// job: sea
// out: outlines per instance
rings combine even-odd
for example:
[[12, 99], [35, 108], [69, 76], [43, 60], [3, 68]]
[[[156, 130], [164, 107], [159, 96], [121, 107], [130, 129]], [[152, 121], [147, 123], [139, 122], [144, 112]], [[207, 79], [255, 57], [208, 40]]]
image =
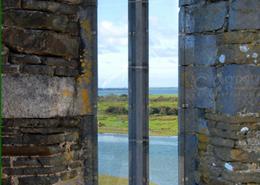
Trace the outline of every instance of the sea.
[[[99, 96], [117, 95], [127, 95], [128, 93], [128, 89], [126, 88], [99, 88], [98, 93]], [[174, 95], [178, 94], [178, 88], [176, 87], [153, 87], [149, 89], [149, 94], [154, 95], [164, 94], [167, 95], [171, 94]]]
[[[158, 185], [178, 185], [178, 137], [174, 136], [151, 136], [150, 139], [149, 158], [150, 164], [149, 168], [150, 174], [150, 181]], [[128, 136], [121, 134], [99, 134], [98, 138], [99, 144], [99, 175], [107, 175], [111, 176], [118, 177], [128, 178]], [[122, 185], [120, 184], [112, 184], [115, 185]], [[110, 183], [106, 185], [111, 185]]]

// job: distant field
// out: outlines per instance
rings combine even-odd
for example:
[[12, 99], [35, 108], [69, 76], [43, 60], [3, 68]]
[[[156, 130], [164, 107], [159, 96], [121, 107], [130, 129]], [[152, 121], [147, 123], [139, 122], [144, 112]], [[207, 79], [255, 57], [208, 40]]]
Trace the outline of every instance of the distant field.
[[[177, 135], [178, 130], [178, 126], [177, 105], [178, 100], [177, 96], [171, 95], [150, 95], [150, 123], [149, 121], [150, 129], [150, 135], [161, 135], [159, 136]], [[99, 97], [98, 108], [98, 113], [99, 133], [128, 133], [128, 114], [127, 116], [128, 107], [127, 100], [128, 100], [127, 96], [121, 95], [123, 96], [114, 96], [113, 95], [109, 96]]]
[[[128, 179], [124, 178], [113, 177], [111, 176], [99, 176], [99, 185], [128, 185]], [[150, 183], [150, 185], [157, 185], [154, 183]]]

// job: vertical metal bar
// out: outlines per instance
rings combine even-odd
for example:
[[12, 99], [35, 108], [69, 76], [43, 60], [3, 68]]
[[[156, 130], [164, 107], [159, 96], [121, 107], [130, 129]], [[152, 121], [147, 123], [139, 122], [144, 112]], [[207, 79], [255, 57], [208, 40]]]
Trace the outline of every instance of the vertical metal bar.
[[129, 185], [149, 185], [149, 139], [148, 108], [149, 80], [148, 69], [149, 65], [148, 59], [149, 59], [148, 36], [148, 0], [129, 0], [129, 6], [128, 4], [129, 12]]
[[80, 52], [81, 74], [78, 78], [78, 91], [84, 93], [87, 98], [88, 96], [90, 101], [84, 102], [83, 106], [84, 110], [84, 115], [82, 119], [81, 126], [81, 143], [83, 152], [84, 168], [84, 172], [83, 176], [84, 180], [84, 185], [98, 185], [98, 165], [97, 150], [98, 146], [97, 137], [97, 83], [98, 79], [97, 70], [97, 0], [82, 0], [82, 1], [78, 8], [79, 8], [78, 12], [80, 25]]

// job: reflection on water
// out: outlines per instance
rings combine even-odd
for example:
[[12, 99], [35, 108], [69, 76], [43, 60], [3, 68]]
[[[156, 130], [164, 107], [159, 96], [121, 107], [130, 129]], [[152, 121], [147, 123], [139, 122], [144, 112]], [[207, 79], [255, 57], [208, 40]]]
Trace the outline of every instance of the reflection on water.
[[[163, 137], [151, 136], [150, 139], [150, 180], [158, 185], [178, 185], [178, 137]], [[128, 178], [128, 135], [110, 134], [99, 134], [99, 175], [107, 175]]]

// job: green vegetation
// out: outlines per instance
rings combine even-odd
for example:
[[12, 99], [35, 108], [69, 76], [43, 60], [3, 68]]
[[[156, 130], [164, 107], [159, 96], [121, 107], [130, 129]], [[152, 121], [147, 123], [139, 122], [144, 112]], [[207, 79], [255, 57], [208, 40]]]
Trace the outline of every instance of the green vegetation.
[[[105, 176], [101, 175], [103, 176], [99, 176], [99, 184], [102, 185], [128, 185], [128, 179], [124, 178], [121, 178], [109, 176]], [[157, 185], [154, 183], [150, 182], [150, 185]]]
[[[178, 98], [174, 95], [150, 95], [150, 106], [149, 110], [150, 114], [150, 120], [149, 124], [150, 130], [150, 135], [161, 135], [159, 136], [177, 135], [178, 129], [178, 124], [177, 113], [178, 115], [177, 106]], [[118, 96], [112, 95], [111, 96], [99, 97], [98, 107], [99, 106], [98, 116], [99, 132], [102, 133], [128, 133], [128, 103], [127, 105], [128, 97], [125, 95]]]

